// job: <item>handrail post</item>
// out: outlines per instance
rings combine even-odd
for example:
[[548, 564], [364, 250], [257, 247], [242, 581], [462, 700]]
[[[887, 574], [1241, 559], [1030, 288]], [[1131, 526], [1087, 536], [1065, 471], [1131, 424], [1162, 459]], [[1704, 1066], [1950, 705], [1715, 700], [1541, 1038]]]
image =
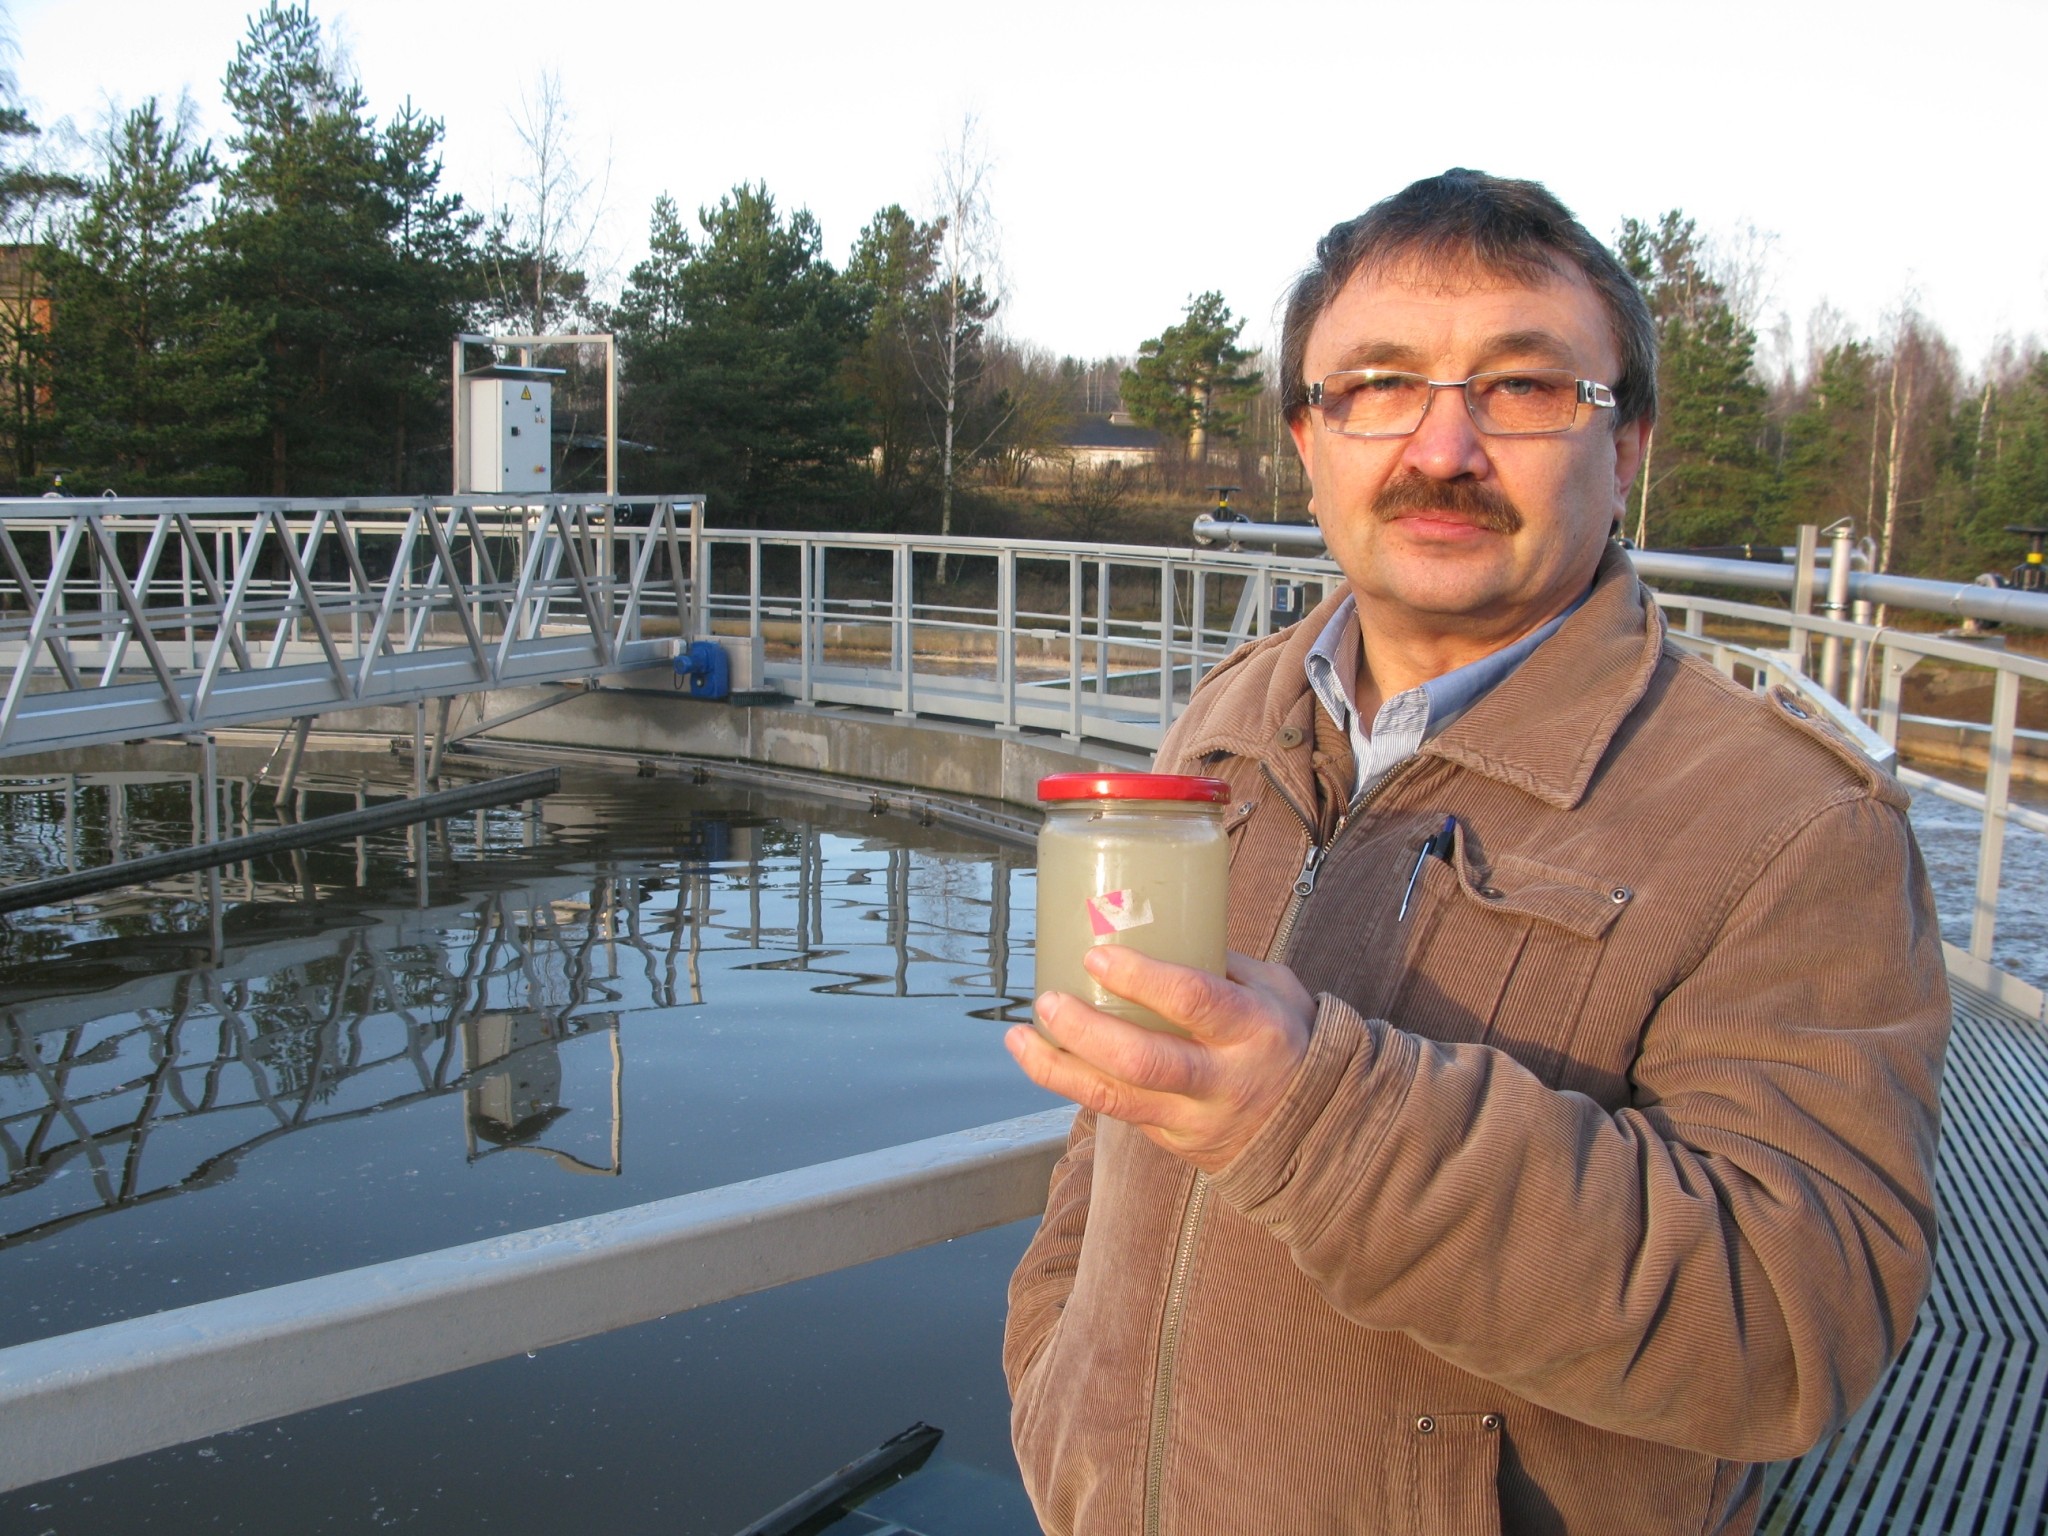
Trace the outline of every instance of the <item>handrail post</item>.
[[1069, 666], [1070, 722], [1068, 731], [1063, 734], [1066, 740], [1078, 741], [1082, 739], [1083, 715], [1081, 683], [1081, 656], [1083, 629], [1084, 582], [1082, 560], [1078, 551], [1070, 551], [1068, 556], [1069, 574]]
[[900, 694], [897, 715], [901, 718], [915, 718], [914, 676], [915, 666], [915, 633], [912, 621], [913, 563], [911, 547], [907, 541], [899, 541], [892, 550], [892, 643], [896, 654], [891, 660], [900, 670]]
[[1172, 718], [1173, 686], [1172, 669], [1174, 602], [1174, 569], [1171, 559], [1164, 559], [1159, 564], [1160, 582], [1159, 698], [1158, 722], [1162, 732], [1170, 726]]
[[998, 729], [1013, 732], [1018, 729], [1017, 708], [1016, 621], [1016, 563], [1014, 549], [1006, 547], [998, 552], [997, 561], [997, 681], [1003, 704], [1003, 713]]
[[[1798, 527], [1794, 580], [1790, 608], [1795, 619], [1809, 616], [1812, 612], [1819, 527], [1803, 523]], [[1806, 673], [1809, 666], [1809, 630], [1796, 622], [1789, 629], [1787, 648], [1797, 660], [1798, 671]]]
[[763, 642], [762, 589], [762, 541], [759, 535], [752, 535], [747, 542], [749, 562], [748, 587], [748, 633], [750, 641], [758, 645]]
[[1098, 703], [1105, 703], [1108, 695], [1108, 666], [1107, 657], [1110, 615], [1110, 561], [1105, 557], [1097, 561], [1096, 671], [1096, 690]]
[[814, 588], [813, 547], [810, 539], [800, 539], [798, 545], [800, 570], [798, 642], [799, 648], [799, 698], [807, 705], [814, 702], [813, 653]]
[[1881, 674], [1879, 707], [1876, 728], [1881, 736], [1896, 749], [1898, 744], [1904, 678], [1922, 658], [1916, 654], [1905, 651], [1898, 643], [1888, 641], [1882, 648], [1880, 655]]
[[2002, 670], [1997, 674], [1994, 692], [1983, 824], [1981, 833], [1970, 942], [1970, 955], [1988, 963], [1991, 959], [1996, 919], [2017, 716], [2019, 677], [2015, 671]]
[[704, 521], [704, 502], [700, 499], [690, 502], [689, 545], [690, 562], [688, 610], [681, 625], [684, 647], [710, 633], [705, 558]]

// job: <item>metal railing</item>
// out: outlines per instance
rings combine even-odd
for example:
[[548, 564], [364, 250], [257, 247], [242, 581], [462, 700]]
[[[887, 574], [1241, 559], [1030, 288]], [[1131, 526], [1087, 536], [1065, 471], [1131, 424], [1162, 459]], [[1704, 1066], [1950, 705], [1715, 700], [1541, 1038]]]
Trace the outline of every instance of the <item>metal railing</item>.
[[853, 705], [1013, 729], [1030, 728], [1151, 751], [1202, 676], [1246, 639], [1270, 632], [1275, 599], [1306, 581], [1325, 589], [1341, 579], [1334, 565], [1273, 555], [1135, 546], [848, 534], [800, 534], [706, 529], [701, 536], [705, 578], [694, 633], [738, 638], [759, 645], [766, 679], [800, 702]]
[[[2022, 684], [2048, 685], [2048, 660], [1945, 636], [1793, 614], [1749, 604], [1659, 592], [1657, 602], [1677, 619], [1672, 638], [1734, 677], [1747, 676], [1761, 685], [1784, 684], [1823, 710], [1873, 758], [1911, 787], [1982, 815], [1967, 955], [1980, 963], [1991, 960], [2008, 827], [2017, 825], [2048, 835], [2048, 814], [2015, 801], [2012, 792], [2014, 761], [2021, 737], [2017, 724]], [[1860, 653], [1849, 675], [1858, 679], [1874, 672], [1878, 680], [1876, 703], [1843, 704], [1806, 673], [1803, 644], [1778, 650], [1709, 637], [1705, 629], [1710, 618], [1736, 626], [1773, 626], [1826, 643], [1831, 640]], [[1909, 720], [1902, 710], [1905, 678], [1919, 663], [1933, 659], [1984, 673], [1991, 687], [1990, 722], [1950, 722], [1922, 715]], [[1984, 785], [1980, 790], [1896, 761], [1902, 727], [1908, 724], [1962, 726], [1983, 737]]]
[[589, 677], [663, 662], [672, 654], [687, 600], [687, 528], [702, 499], [447, 498], [313, 501], [20, 501], [0, 503], [0, 660], [9, 678], [0, 705], [0, 756], [104, 742], [200, 733], [214, 728], [545, 681]]

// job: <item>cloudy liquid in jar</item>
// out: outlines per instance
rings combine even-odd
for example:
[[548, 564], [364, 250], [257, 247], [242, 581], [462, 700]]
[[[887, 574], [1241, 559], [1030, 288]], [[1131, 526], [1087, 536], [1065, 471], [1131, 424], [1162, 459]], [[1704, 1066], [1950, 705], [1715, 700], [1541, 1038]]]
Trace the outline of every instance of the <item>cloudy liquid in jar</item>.
[[1217, 807], [1180, 801], [1086, 801], [1056, 806], [1049, 813], [1038, 838], [1036, 991], [1057, 990], [1145, 1027], [1184, 1033], [1151, 1011], [1107, 991], [1082, 967], [1083, 956], [1096, 944], [1121, 943], [1157, 959], [1224, 974], [1229, 843]]

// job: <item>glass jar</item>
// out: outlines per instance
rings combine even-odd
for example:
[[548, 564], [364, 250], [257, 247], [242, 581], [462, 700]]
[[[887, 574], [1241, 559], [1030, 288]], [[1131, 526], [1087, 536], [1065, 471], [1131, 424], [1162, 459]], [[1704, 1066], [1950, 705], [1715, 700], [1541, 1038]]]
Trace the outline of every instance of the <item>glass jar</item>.
[[1178, 1034], [1185, 1033], [1149, 1010], [1105, 990], [1082, 966], [1083, 957], [1096, 944], [1124, 944], [1155, 958], [1224, 974], [1229, 845], [1221, 814], [1231, 788], [1221, 779], [1148, 773], [1066, 773], [1041, 779], [1037, 790], [1047, 816], [1038, 837], [1036, 991], [1058, 990], [1132, 1022]]

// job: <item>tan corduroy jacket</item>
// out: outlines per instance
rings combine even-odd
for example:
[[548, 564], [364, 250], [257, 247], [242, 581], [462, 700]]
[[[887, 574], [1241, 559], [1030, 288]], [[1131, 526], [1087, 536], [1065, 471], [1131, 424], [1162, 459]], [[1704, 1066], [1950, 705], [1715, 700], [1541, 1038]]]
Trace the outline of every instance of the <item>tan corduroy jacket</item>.
[[[1306, 689], [1302, 660], [1333, 604], [1281, 635], [1245, 648], [1206, 682], [1160, 754], [1163, 766], [1232, 782], [1231, 946], [1287, 961], [1319, 999], [1309, 1052], [1279, 1109], [1226, 1171], [1202, 1177], [1127, 1126], [1082, 1113], [1054, 1178], [1043, 1224], [1013, 1279], [1006, 1353], [1019, 1461], [1045, 1528], [1056, 1536], [1360, 1533], [1431, 1536], [1749, 1532], [1756, 1523], [1761, 1462], [1802, 1453], [1844, 1420], [1900, 1348], [1929, 1281], [1937, 1078], [1950, 1015], [1932, 902], [1899, 789], [1787, 696], [1753, 694], [1665, 645], [1663, 623], [1619, 551], [1609, 551], [1589, 600], [1514, 673], [1353, 807], [1349, 746]], [[1452, 856], [1423, 859], [1405, 918], [1398, 913], [1421, 844], [1454, 817]]]

